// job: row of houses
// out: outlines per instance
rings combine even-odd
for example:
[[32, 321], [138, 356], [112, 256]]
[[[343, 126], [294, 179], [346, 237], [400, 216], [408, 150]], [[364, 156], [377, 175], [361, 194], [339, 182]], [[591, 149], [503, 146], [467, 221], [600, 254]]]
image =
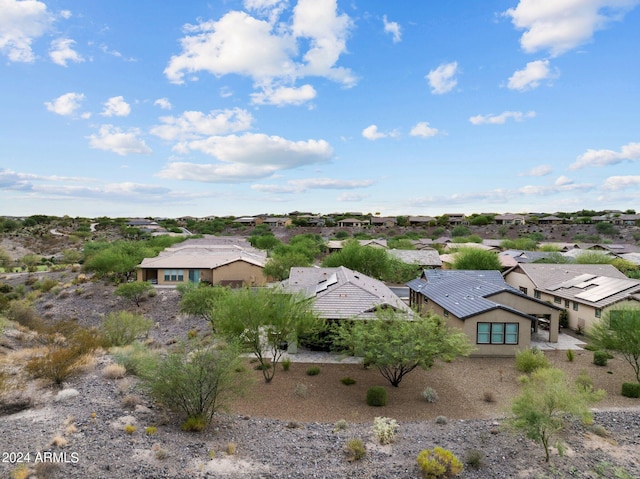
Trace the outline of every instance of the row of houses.
[[[565, 310], [571, 329], [586, 330], [609, 310], [630, 305], [640, 306], [640, 281], [629, 278], [610, 265], [552, 264], [520, 263], [504, 271], [466, 271], [425, 268], [420, 276], [408, 283], [409, 294], [406, 301], [400, 298], [386, 285], [380, 281], [344, 267], [334, 268], [291, 268], [289, 279], [279, 285], [286, 290], [303, 293], [313, 299], [318, 315], [329, 321], [374, 319], [377, 308], [391, 308], [411, 315], [413, 310], [430, 311], [445, 318], [448, 325], [463, 330], [476, 347], [474, 354], [484, 356], [512, 356], [519, 350], [529, 347], [533, 336], [542, 335], [545, 341], [557, 342], [560, 312]], [[262, 271], [267, 259], [263, 251], [254, 249], [244, 238], [214, 237], [205, 239], [189, 240], [165, 250], [157, 257], [144, 259], [138, 269], [138, 280], [151, 282], [161, 287], [173, 287], [189, 281], [231, 286], [268, 286], [269, 280]], [[424, 253], [419, 251], [407, 251], [402, 253]]]

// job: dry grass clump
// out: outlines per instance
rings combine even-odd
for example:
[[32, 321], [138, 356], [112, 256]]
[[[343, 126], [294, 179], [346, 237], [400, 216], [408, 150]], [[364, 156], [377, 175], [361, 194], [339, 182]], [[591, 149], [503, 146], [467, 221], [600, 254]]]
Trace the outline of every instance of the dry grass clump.
[[125, 409], [134, 410], [137, 405], [141, 404], [141, 400], [137, 395], [133, 395], [131, 394], [124, 397], [121, 402], [122, 407]]
[[50, 444], [53, 446], [57, 447], [62, 448], [68, 445], [68, 440], [62, 436], [61, 435], [58, 435], [54, 436]]
[[113, 363], [108, 365], [103, 368], [102, 373], [103, 377], [110, 379], [119, 379], [123, 378], [126, 374], [126, 368], [124, 365]]

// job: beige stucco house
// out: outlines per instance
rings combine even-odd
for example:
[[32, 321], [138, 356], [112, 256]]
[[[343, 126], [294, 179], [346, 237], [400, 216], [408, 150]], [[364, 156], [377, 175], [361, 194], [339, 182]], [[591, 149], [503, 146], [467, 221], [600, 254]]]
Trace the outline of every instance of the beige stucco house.
[[566, 310], [568, 314], [569, 327], [575, 330], [588, 330], [607, 310], [632, 305], [637, 307], [640, 303], [640, 281], [629, 278], [612, 265], [606, 264], [537, 264], [520, 264], [505, 274], [505, 280], [515, 288], [530, 296], [553, 304]]
[[449, 326], [458, 328], [465, 332], [471, 343], [476, 346], [472, 356], [515, 356], [516, 352], [530, 347], [532, 332], [544, 332], [549, 342], [558, 342], [559, 307], [529, 297], [507, 284], [499, 271], [431, 270], [425, 270], [421, 277], [408, 283], [410, 291], [410, 306], [422, 312], [429, 311], [445, 318]]

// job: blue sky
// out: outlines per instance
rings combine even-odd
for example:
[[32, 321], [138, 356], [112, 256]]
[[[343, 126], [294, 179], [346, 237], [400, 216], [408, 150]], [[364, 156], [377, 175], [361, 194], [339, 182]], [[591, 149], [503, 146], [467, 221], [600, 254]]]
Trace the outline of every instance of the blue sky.
[[324, 213], [351, 211], [389, 215], [438, 215], [449, 213], [640, 209], [640, 0], [470, 0], [446, 1], [318, 0], [134, 1], [0, 0], [0, 215], [141, 216], [187, 216], [278, 214], [296, 210]]

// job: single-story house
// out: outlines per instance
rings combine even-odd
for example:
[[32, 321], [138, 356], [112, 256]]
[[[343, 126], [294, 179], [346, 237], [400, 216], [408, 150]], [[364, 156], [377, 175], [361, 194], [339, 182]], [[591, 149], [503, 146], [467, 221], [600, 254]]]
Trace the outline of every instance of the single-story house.
[[549, 216], [545, 216], [541, 218], [539, 218], [538, 223], [539, 224], [562, 224], [566, 221], [564, 219], [556, 216], [550, 215]]
[[343, 219], [338, 221], [338, 227], [360, 227], [367, 226], [370, 224], [369, 220], [362, 220], [355, 218], [345, 218]]
[[277, 227], [286, 227], [292, 225], [292, 220], [287, 217], [266, 217], [262, 219], [261, 224], [266, 224], [270, 226]]
[[149, 281], [156, 285], [173, 286], [187, 282], [207, 282], [214, 285], [233, 286], [261, 286], [267, 283], [263, 270], [267, 260], [266, 254], [262, 251], [252, 248], [246, 240], [232, 237], [221, 237], [217, 239], [206, 238], [199, 240], [189, 240], [164, 250], [156, 257], [144, 259], [137, 269], [137, 281]]
[[524, 225], [526, 221], [526, 216], [524, 215], [513, 214], [509, 213], [506, 213], [502, 215], [496, 215], [494, 218], [495, 223], [499, 225]]
[[505, 280], [515, 288], [530, 296], [556, 305], [565, 309], [568, 313], [569, 327], [576, 330], [587, 330], [608, 310], [631, 304], [640, 307], [640, 281], [629, 278], [612, 265], [606, 264], [521, 264], [505, 274]]
[[408, 219], [409, 224], [412, 226], [428, 226], [433, 223], [434, 225], [437, 220], [433, 217], [427, 216], [410, 216]]
[[380, 226], [390, 228], [390, 227], [394, 227], [397, 225], [397, 221], [395, 217], [372, 217], [371, 220], [371, 225], [376, 226]]
[[429, 311], [445, 318], [449, 326], [463, 330], [477, 349], [471, 355], [478, 356], [514, 356], [517, 351], [530, 347], [532, 333], [538, 332], [540, 324], [547, 328], [548, 342], [557, 342], [559, 327], [559, 307], [530, 297], [505, 282], [500, 272], [491, 270], [425, 270], [421, 277], [407, 283], [410, 290], [410, 306], [421, 312]]
[[341, 266], [333, 268], [291, 267], [289, 278], [281, 283], [283, 290], [298, 293], [302, 293], [309, 298], [314, 298], [314, 308], [320, 317], [329, 321], [342, 320], [360, 320], [375, 319], [377, 308], [391, 308], [412, 315], [412, 310], [394, 293], [383, 282], [358, 272]]
[[[388, 247], [386, 239], [371, 239], [369, 240], [358, 240], [359, 246], [366, 246], [374, 248], [385, 249], [389, 248]], [[326, 243], [326, 247], [329, 252], [334, 252], [339, 251], [343, 248], [345, 241], [353, 241], [351, 240], [330, 240]]]

